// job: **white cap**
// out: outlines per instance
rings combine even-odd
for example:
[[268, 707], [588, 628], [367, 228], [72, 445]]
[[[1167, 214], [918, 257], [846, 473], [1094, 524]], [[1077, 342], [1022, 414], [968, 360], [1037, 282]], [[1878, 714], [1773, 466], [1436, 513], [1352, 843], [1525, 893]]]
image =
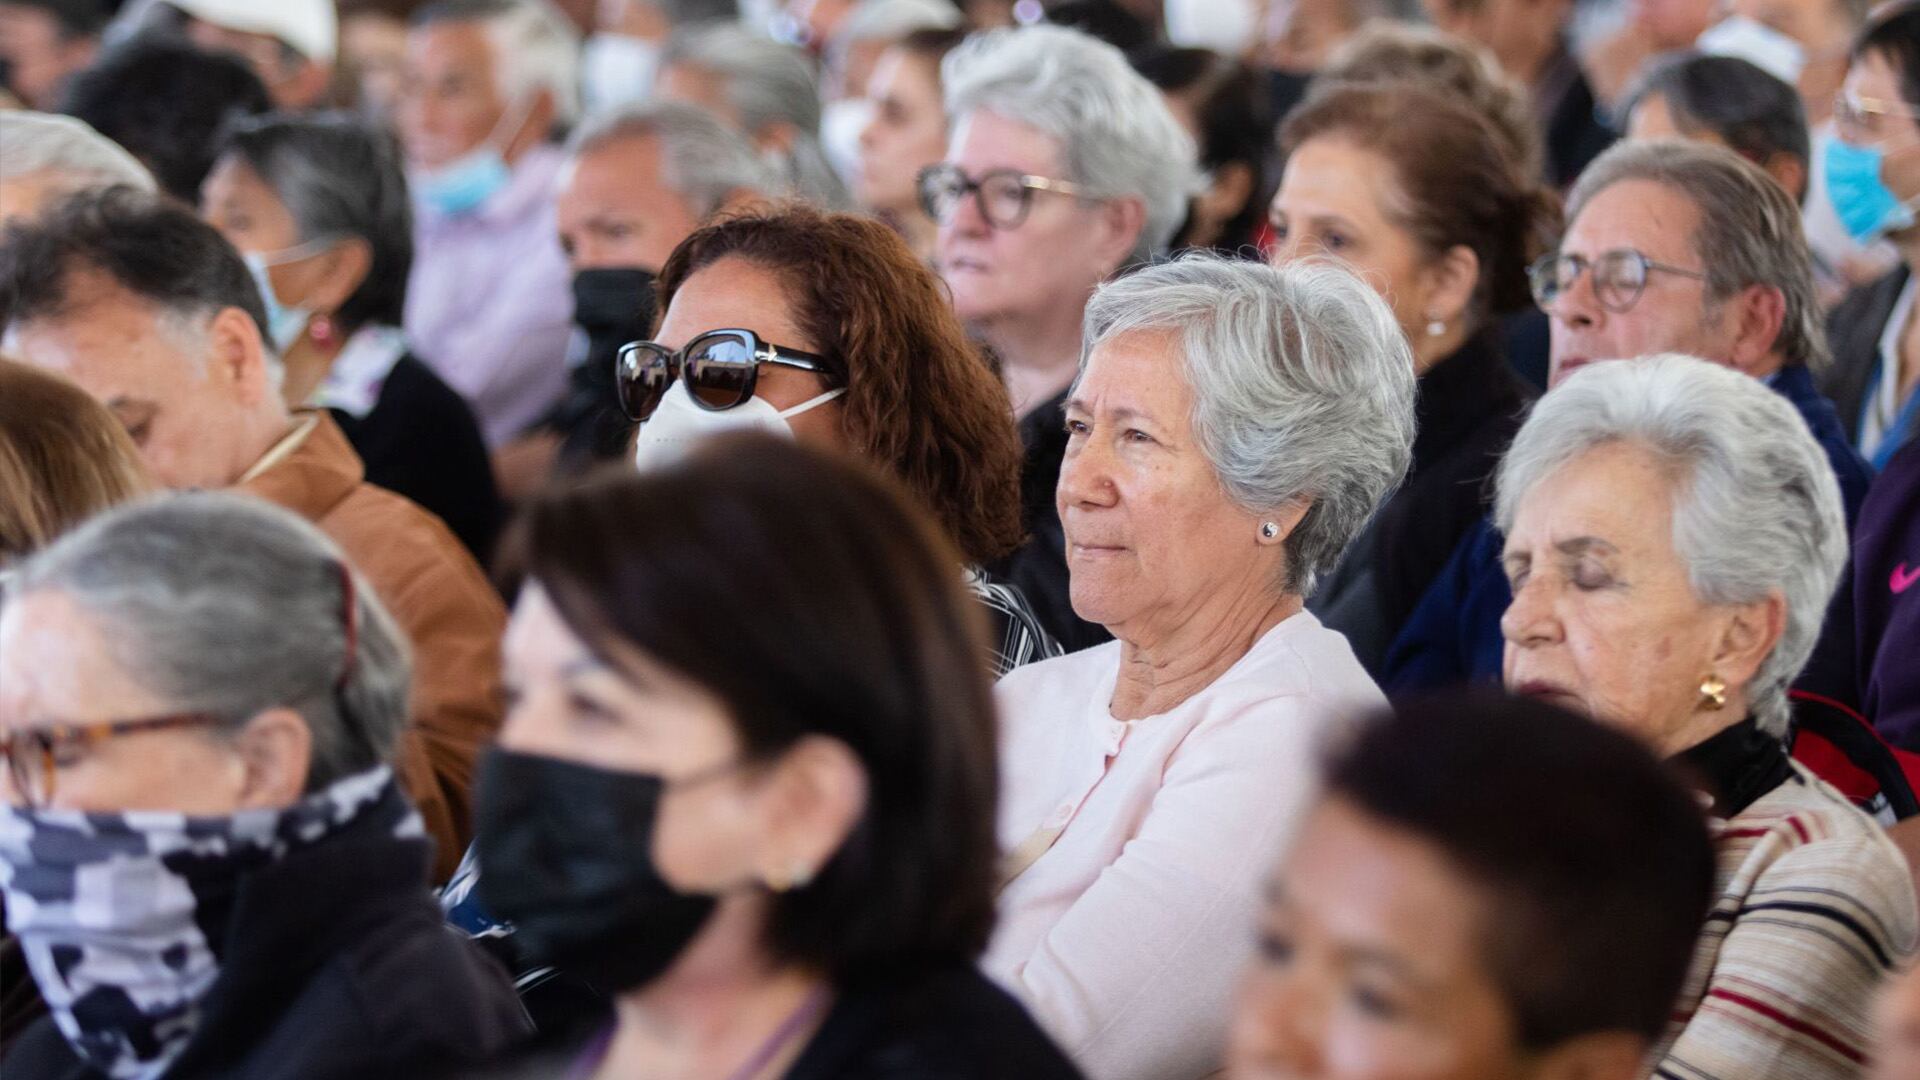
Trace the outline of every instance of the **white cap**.
[[173, 6], [192, 17], [233, 31], [271, 35], [314, 62], [331, 63], [336, 57], [338, 29], [334, 0], [166, 0]]

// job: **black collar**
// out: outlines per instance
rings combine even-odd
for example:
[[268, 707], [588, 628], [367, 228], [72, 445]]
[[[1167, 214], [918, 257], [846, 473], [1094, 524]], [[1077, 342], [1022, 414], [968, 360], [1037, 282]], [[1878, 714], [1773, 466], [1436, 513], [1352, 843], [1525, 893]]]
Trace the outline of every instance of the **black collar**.
[[1755, 720], [1750, 717], [1676, 756], [1676, 760], [1714, 800], [1712, 810], [1714, 816], [1729, 819], [1743, 812], [1755, 802], [1794, 776], [1783, 741], [1760, 730]]

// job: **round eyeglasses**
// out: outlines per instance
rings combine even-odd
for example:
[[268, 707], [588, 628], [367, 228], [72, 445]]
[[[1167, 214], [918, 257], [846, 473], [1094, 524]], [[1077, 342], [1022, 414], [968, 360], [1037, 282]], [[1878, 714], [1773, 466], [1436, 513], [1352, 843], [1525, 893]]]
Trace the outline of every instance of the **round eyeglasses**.
[[923, 168], [918, 178], [918, 190], [922, 209], [939, 224], [949, 223], [963, 200], [971, 194], [983, 219], [994, 229], [1013, 229], [1019, 227], [1028, 215], [1036, 192], [1049, 192], [1077, 198], [1092, 197], [1085, 187], [1071, 182], [1023, 173], [1013, 169], [990, 170], [977, 178], [970, 178], [958, 165], [940, 163]]
[[1644, 292], [1651, 272], [1657, 271], [1705, 281], [1706, 273], [1651, 260], [1635, 249], [1608, 250], [1591, 259], [1579, 254], [1549, 254], [1534, 262], [1528, 270], [1532, 294], [1540, 309], [1548, 309], [1573, 287], [1583, 272], [1590, 272], [1592, 288], [1601, 307], [1617, 314], [1629, 311]]
[[676, 378], [684, 380], [690, 397], [699, 407], [716, 412], [734, 408], [753, 396], [760, 364], [771, 364], [815, 372], [833, 382], [835, 375], [822, 356], [765, 342], [750, 330], [721, 328], [698, 335], [677, 351], [650, 341], [632, 341], [621, 347], [615, 361], [616, 398], [624, 414], [632, 421], [643, 422], [651, 416]]
[[88, 723], [59, 723], [0, 732], [0, 761], [4, 762], [15, 800], [31, 809], [46, 809], [54, 796], [58, 769], [71, 765], [89, 749], [116, 738], [139, 733], [218, 725], [222, 718], [209, 713], [195, 712]]

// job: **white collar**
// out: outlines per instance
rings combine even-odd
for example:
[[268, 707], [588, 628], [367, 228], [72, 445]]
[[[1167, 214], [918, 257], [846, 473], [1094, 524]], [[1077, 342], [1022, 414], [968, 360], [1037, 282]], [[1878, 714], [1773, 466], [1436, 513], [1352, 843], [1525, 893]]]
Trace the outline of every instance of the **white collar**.
[[335, 359], [326, 377], [307, 399], [306, 407], [336, 409], [356, 419], [364, 419], [374, 408], [394, 367], [408, 350], [404, 332], [398, 328], [386, 326], [366, 326], [355, 332]]

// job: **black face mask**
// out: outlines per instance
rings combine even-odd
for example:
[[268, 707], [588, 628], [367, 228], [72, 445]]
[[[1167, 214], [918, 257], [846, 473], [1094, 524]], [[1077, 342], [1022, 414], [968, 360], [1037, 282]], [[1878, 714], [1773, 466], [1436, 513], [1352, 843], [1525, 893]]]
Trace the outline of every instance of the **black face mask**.
[[572, 286], [575, 305], [574, 320], [588, 335], [590, 357], [610, 365], [621, 344], [647, 337], [651, 331], [655, 308], [654, 273], [638, 268], [596, 268], [581, 271], [574, 276]]
[[657, 776], [610, 771], [542, 756], [522, 754], [496, 747], [487, 751], [480, 764], [476, 820], [480, 901], [491, 915], [515, 924], [515, 945], [533, 962], [551, 965], [584, 979], [611, 996], [647, 984], [669, 968], [710, 918], [717, 905], [716, 896], [681, 894], [659, 876], [651, 858], [659, 803], [667, 785]]

